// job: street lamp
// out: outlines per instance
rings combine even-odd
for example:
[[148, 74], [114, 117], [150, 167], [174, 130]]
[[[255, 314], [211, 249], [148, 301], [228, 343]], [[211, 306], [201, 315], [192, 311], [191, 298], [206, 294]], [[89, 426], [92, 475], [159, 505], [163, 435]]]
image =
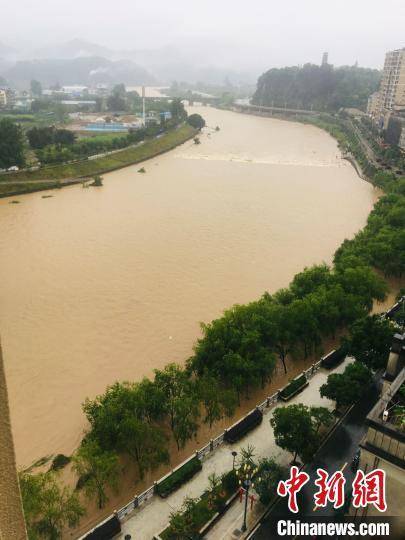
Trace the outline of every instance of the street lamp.
[[[255, 468], [251, 463], [246, 463], [236, 470], [236, 474], [239, 478], [239, 485], [244, 488], [245, 492], [245, 496], [244, 517], [242, 528], [241, 529], [244, 533], [247, 529], [246, 518], [247, 520], [247, 508], [249, 492], [249, 489], [254, 487], [253, 478], [258, 472], [258, 468]], [[258, 478], [258, 482], [262, 479]]]
[[235, 461], [237, 454], [237, 453], [235, 450], [231, 452], [231, 453], [233, 457], [233, 471], [235, 468]]

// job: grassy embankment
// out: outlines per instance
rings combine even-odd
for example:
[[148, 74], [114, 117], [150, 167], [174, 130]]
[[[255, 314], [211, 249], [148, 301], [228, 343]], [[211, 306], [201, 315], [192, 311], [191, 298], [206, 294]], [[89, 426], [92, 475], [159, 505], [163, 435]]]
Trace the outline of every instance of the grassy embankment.
[[81, 161], [75, 163], [65, 164], [42, 168], [35, 171], [24, 171], [0, 175], [0, 197], [20, 194], [47, 189], [58, 188], [81, 179], [108, 172], [144, 161], [174, 148], [188, 140], [196, 134], [196, 130], [185, 123], [179, 128], [169, 132], [160, 137], [149, 140], [136, 147], [132, 147], [98, 159]]

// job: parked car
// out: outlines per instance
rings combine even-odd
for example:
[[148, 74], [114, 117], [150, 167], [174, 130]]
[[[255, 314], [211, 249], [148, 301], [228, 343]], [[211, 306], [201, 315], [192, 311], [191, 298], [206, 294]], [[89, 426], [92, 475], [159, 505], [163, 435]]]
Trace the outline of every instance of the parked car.
[[357, 471], [358, 467], [359, 467], [360, 455], [360, 449], [358, 449], [354, 455], [352, 460], [351, 467], [351, 468], [353, 472]]

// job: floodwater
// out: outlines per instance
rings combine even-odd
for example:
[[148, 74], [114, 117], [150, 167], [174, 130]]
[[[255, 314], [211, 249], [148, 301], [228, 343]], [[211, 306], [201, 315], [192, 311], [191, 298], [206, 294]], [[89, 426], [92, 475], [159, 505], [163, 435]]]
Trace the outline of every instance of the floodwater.
[[199, 323], [219, 316], [225, 307], [255, 299], [266, 290], [271, 292], [288, 284], [294, 274], [312, 263], [331, 262], [334, 251], [344, 238], [351, 237], [363, 226], [377, 196], [371, 185], [359, 179], [352, 166], [341, 158], [335, 140], [316, 127], [204, 108], [191, 110], [203, 113], [209, 127], [201, 136], [201, 145], [188, 142], [169, 153], [144, 163], [146, 174], [138, 174], [139, 164], [105, 175], [103, 187], [84, 189], [79, 185], [52, 192], [53, 198], [42, 198], [43, 192], [19, 197], [21, 204], [9, 204], [9, 198], [0, 200], [0, 322], [18, 464], [27, 465], [43, 456], [60, 452], [71, 454], [80, 439], [86, 423], [80, 406], [87, 396], [93, 397], [116, 380], [136, 380], [171, 361], [183, 362], [191, 355], [193, 344], [200, 333]]

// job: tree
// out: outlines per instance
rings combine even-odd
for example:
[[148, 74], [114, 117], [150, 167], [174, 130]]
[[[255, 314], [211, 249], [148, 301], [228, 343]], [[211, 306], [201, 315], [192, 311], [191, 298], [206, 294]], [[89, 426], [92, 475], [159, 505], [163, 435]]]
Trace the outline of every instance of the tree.
[[19, 479], [23, 505], [28, 534], [30, 540], [44, 539], [49, 540], [57, 540], [61, 538], [62, 532], [65, 526], [74, 527], [77, 525], [81, 517], [85, 514], [84, 510], [80, 504], [77, 494], [73, 493], [69, 488], [60, 486], [56, 480], [56, 476], [52, 473], [29, 474], [28, 472], [21, 472]]
[[91, 427], [91, 434], [98, 442], [103, 449], [108, 450], [114, 450], [118, 448], [122, 430], [122, 424], [127, 417], [131, 417], [137, 414], [137, 398], [134, 384], [127, 383], [116, 383], [106, 388], [106, 392], [92, 400], [86, 399], [83, 405], [83, 410]]
[[349, 336], [344, 340], [348, 350], [348, 354], [371, 369], [375, 370], [385, 368], [388, 359], [390, 348], [395, 330], [392, 322], [377, 315], [372, 315], [360, 319], [354, 322], [349, 329]]
[[332, 278], [330, 269], [325, 263], [320, 265], [315, 265], [309, 268], [305, 268], [303, 271], [295, 275], [290, 286], [291, 291], [294, 296], [301, 299], [313, 292], [323, 285], [328, 285], [331, 281]]
[[71, 145], [75, 143], [76, 137], [75, 133], [70, 130], [64, 129], [57, 129], [54, 134], [54, 144], [61, 145]]
[[114, 452], [102, 450], [97, 442], [90, 438], [84, 440], [73, 458], [74, 468], [78, 475], [85, 478], [84, 491], [89, 498], [96, 497], [100, 509], [104, 507], [108, 499], [105, 491], [108, 486], [116, 490], [119, 471], [119, 464], [118, 457]]
[[286, 360], [287, 355], [291, 352], [297, 340], [296, 328], [294, 318], [291, 313], [291, 305], [286, 306], [274, 304], [269, 306], [269, 311], [267, 320], [266, 339], [270, 347], [276, 350], [283, 365], [284, 373], [287, 373]]
[[136, 385], [137, 397], [137, 415], [150, 423], [160, 420], [166, 415], [166, 396], [163, 391], [155, 382], [145, 378]]
[[32, 79], [30, 85], [31, 93], [33, 97], [37, 97], [37, 98], [42, 96], [42, 86], [40, 82], [36, 80]]
[[264, 458], [259, 461], [258, 468], [258, 472], [255, 479], [255, 489], [260, 499], [261, 503], [267, 506], [276, 495], [278, 483], [286, 477], [286, 473], [285, 469], [276, 463], [274, 459], [270, 458]]
[[41, 149], [48, 145], [53, 144], [55, 136], [55, 128], [46, 126], [47, 127], [34, 127], [27, 131], [27, 137], [31, 148], [37, 149]]
[[377, 90], [381, 74], [376, 70], [361, 68], [353, 66], [347, 66], [336, 68], [330, 65], [322, 66], [307, 64], [301, 67], [272, 68], [259, 77], [256, 91], [252, 99], [252, 103], [263, 106], [272, 106], [302, 108], [335, 111], [342, 107], [353, 107], [365, 109], [368, 97]]
[[[293, 462], [296, 462], [297, 456], [300, 456], [304, 462], [309, 460], [313, 455], [319, 443], [319, 438], [317, 432], [319, 428], [318, 423], [322, 413], [318, 410], [316, 414], [316, 422], [313, 415], [314, 411], [302, 404], [295, 404], [289, 406], [277, 408], [274, 412], [270, 423], [274, 430], [275, 440], [277, 445], [293, 454]], [[323, 418], [328, 417], [326, 411]]]
[[24, 136], [21, 127], [7, 118], [0, 119], [0, 169], [6, 169], [13, 166], [21, 167], [25, 164], [24, 149]]
[[170, 111], [172, 115], [173, 118], [178, 121], [182, 121], [187, 117], [187, 113], [181, 100], [182, 99], [173, 99], [170, 105]]
[[172, 363], [165, 366], [164, 370], [154, 370], [155, 376], [154, 382], [156, 386], [162, 393], [165, 397], [165, 409], [169, 416], [171, 429], [174, 430], [174, 422], [176, 405], [178, 400], [190, 393], [191, 389], [191, 382], [184, 369], [175, 363]]
[[329, 427], [334, 421], [334, 417], [331, 411], [324, 407], [317, 407], [313, 406], [315, 407], [310, 407], [310, 413], [314, 429], [317, 434], [321, 426]]
[[196, 129], [201, 130], [204, 126], [205, 128], [205, 121], [202, 117], [201, 115], [195, 113], [187, 117], [187, 123], [189, 124]]
[[107, 107], [109, 111], [122, 111], [126, 110], [127, 103], [126, 98], [126, 90], [124, 84], [116, 84], [112, 90], [111, 95], [107, 99]]
[[372, 375], [370, 371], [366, 366], [359, 362], [354, 362], [346, 367], [342, 374], [333, 374], [329, 375], [326, 383], [321, 386], [320, 391], [321, 396], [335, 401], [337, 410], [343, 406], [348, 406], [354, 403], [361, 398], [368, 389], [372, 380]]
[[197, 421], [200, 415], [200, 410], [198, 397], [196, 393], [192, 393], [176, 398], [173, 403], [174, 408], [173, 425], [172, 429], [178, 450], [183, 447], [188, 440], [197, 433], [198, 425]]
[[140, 476], [142, 479], [147, 470], [152, 470], [161, 464], [169, 462], [169, 457], [166, 438], [162, 430], [156, 426], [147, 423], [140, 420], [135, 416], [131, 416], [124, 419], [120, 426], [119, 443], [119, 449], [124, 452], [128, 453], [138, 465]]
[[198, 394], [205, 408], [205, 413], [204, 422], [209, 424], [210, 428], [212, 427], [213, 423], [218, 421], [225, 417], [231, 417], [235, 410], [237, 403], [237, 395], [234, 389], [230, 389], [222, 388], [216, 378], [209, 374], [206, 374], [198, 380]]

